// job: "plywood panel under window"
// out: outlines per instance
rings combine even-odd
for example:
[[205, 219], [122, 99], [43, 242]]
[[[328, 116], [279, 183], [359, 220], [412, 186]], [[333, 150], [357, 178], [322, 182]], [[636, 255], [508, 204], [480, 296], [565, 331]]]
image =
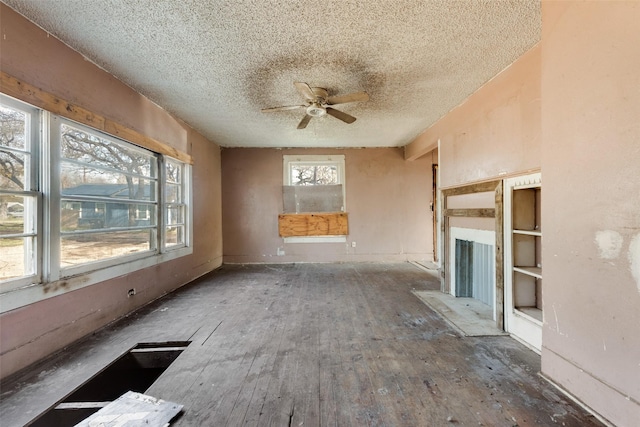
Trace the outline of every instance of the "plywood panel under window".
[[279, 235], [282, 237], [308, 236], [317, 236], [348, 235], [348, 218], [346, 213], [325, 213], [303, 214], [279, 214]]

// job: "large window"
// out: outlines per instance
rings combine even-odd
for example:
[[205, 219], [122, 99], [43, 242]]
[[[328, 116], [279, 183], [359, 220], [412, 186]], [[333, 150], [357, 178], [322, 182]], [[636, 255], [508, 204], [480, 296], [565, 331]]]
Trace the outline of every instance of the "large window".
[[135, 263], [134, 270], [189, 252], [189, 221], [190, 167], [183, 162], [152, 152], [88, 127], [40, 110], [2, 95], [0, 112], [0, 292], [37, 284], [46, 284], [69, 277], [101, 271], [98, 281], [124, 273], [120, 266]]
[[130, 256], [157, 250], [157, 216], [158, 158], [154, 154], [65, 120], [61, 120], [56, 130], [60, 137], [59, 181], [60, 185], [60, 268], [64, 269], [114, 258]]

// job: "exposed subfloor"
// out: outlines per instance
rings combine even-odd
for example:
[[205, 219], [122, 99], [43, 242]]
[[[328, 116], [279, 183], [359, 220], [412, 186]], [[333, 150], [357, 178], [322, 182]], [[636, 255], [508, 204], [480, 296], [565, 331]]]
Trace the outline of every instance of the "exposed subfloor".
[[462, 337], [411, 292], [439, 288], [433, 276], [410, 264], [359, 264], [227, 265], [97, 333], [2, 385], [0, 416], [3, 426], [22, 426], [50, 408], [102, 368], [140, 342], [191, 341], [189, 346], [147, 391], [148, 395], [185, 405], [183, 414], [171, 425], [180, 426], [518, 426], [538, 425], [582, 427], [601, 424], [539, 377], [540, 357], [508, 336]]

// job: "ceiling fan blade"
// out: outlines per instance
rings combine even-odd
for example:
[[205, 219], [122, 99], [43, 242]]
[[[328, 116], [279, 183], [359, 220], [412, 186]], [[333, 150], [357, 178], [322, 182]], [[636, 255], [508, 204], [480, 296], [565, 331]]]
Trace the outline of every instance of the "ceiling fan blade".
[[302, 96], [306, 99], [313, 101], [316, 99], [316, 96], [309, 85], [307, 83], [301, 82], [294, 82], [294, 84], [297, 89]]
[[326, 110], [327, 114], [328, 114], [348, 124], [350, 124], [356, 121], [356, 118], [348, 114], [338, 110], [332, 109], [334, 108], [327, 107]]
[[260, 111], [265, 112], [283, 111], [292, 110], [302, 108], [306, 108], [306, 106], [304, 105], [296, 105], [294, 106], [283, 106], [279, 107], [265, 108]]
[[362, 91], [358, 92], [349, 94], [341, 96], [332, 96], [327, 99], [327, 105], [334, 105], [353, 102], [360, 102], [369, 100], [369, 96], [367, 92]]
[[297, 128], [298, 129], [302, 129], [306, 128], [312, 117], [313, 116], [307, 115], [305, 115], [298, 125]]

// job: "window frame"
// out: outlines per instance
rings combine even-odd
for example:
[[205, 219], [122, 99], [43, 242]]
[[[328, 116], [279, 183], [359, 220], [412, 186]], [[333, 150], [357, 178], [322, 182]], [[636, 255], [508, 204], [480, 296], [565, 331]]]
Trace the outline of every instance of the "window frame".
[[347, 212], [346, 203], [346, 191], [345, 168], [345, 155], [283, 155], [283, 185], [290, 186], [295, 185], [291, 179], [291, 167], [297, 165], [331, 165], [337, 167], [338, 177], [338, 184], [342, 185], [343, 207], [342, 211]]
[[[47, 267], [47, 281], [53, 281], [107, 267], [118, 265], [138, 259], [148, 257], [161, 252], [162, 245], [158, 231], [161, 213], [156, 214], [156, 226], [132, 227], [131, 230], [155, 229], [155, 236], [151, 239], [154, 244], [154, 248], [132, 254], [97, 260], [69, 266], [62, 266], [62, 240], [65, 235], [98, 234], [100, 231], [66, 233], [60, 229], [61, 217], [61, 203], [63, 199], [74, 198], [62, 196], [60, 181], [62, 175], [60, 167], [64, 161], [61, 152], [61, 135], [62, 125], [66, 124], [83, 132], [97, 136], [109, 142], [124, 146], [135, 151], [141, 152], [156, 159], [156, 176], [145, 178], [155, 182], [157, 195], [160, 184], [160, 155], [149, 150], [138, 147], [124, 140], [113, 137], [103, 132], [61, 117], [51, 114], [48, 128], [50, 132], [49, 143], [51, 164], [43, 173], [49, 173], [51, 185], [47, 192], [51, 204], [48, 212], [50, 219], [50, 244], [48, 248], [51, 254], [51, 263]], [[105, 197], [100, 197], [95, 200], [96, 204], [104, 204], [106, 208], [110, 201]], [[160, 209], [160, 201], [158, 196], [155, 201], [149, 200], [147, 204], [156, 206], [156, 210]], [[102, 232], [107, 233], [116, 232], [106, 227]]]
[[[338, 177], [338, 182], [342, 187], [342, 212], [347, 212], [346, 184], [345, 161], [345, 155], [341, 154], [333, 155], [283, 155], [283, 185], [288, 186], [294, 185], [291, 178], [291, 167], [297, 165], [331, 165], [337, 167]], [[282, 237], [285, 243], [346, 243], [346, 235], [338, 235], [336, 236], [315, 236], [293, 237]]]
[[[193, 210], [189, 208], [192, 195], [191, 191], [192, 189], [190, 166], [186, 163], [167, 156], [162, 156], [160, 168], [160, 172], [163, 185], [161, 195], [160, 194], [162, 211], [161, 236], [162, 247], [164, 252], [176, 250], [189, 245], [192, 234], [189, 228], [192, 223], [191, 215]], [[184, 235], [182, 241], [171, 245], [167, 245], [167, 229], [173, 225], [182, 229]], [[167, 163], [172, 163], [177, 164], [181, 167], [180, 182], [178, 183], [168, 181], [167, 172]], [[181, 200], [176, 202], [166, 200], [166, 191], [168, 184], [179, 186], [180, 190]], [[182, 222], [178, 223], [169, 223], [168, 207], [182, 207]]]
[[[0, 93], [0, 99], [4, 105], [24, 113], [28, 116], [28, 123], [25, 123], [25, 150], [9, 150], [23, 152], [30, 157], [29, 164], [29, 170], [25, 174], [25, 181], [24, 186], [29, 189], [17, 190], [0, 190], [0, 194], [12, 194], [31, 198], [34, 202], [35, 206], [30, 209], [29, 221], [35, 221], [32, 233], [20, 233], [21, 238], [33, 236], [31, 255], [27, 261], [27, 254], [28, 250], [26, 241], [23, 252], [25, 267], [28, 262], [33, 264], [32, 272], [21, 276], [0, 280], [0, 293], [7, 292], [26, 286], [32, 283], [41, 281], [42, 275], [42, 218], [43, 214], [42, 205], [43, 198], [39, 186], [39, 170], [38, 166], [40, 156], [39, 149], [42, 137], [41, 124], [42, 117], [41, 110], [36, 107]], [[27, 206], [23, 206], [24, 229], [27, 225]]]
[[[192, 188], [192, 166], [188, 163], [153, 151], [93, 128], [62, 117], [0, 93], [2, 103], [12, 108], [17, 105], [21, 111], [27, 109], [38, 120], [32, 120], [31, 127], [37, 122], [37, 139], [32, 144], [31, 149], [34, 154], [31, 171], [33, 191], [27, 192], [36, 196], [36, 266], [37, 274], [0, 280], [0, 313], [101, 282], [188, 255], [193, 253], [192, 241], [193, 229]], [[61, 237], [60, 223], [62, 194], [60, 183], [61, 174], [60, 127], [63, 122], [119, 144], [125, 144], [152, 156], [156, 159], [156, 200], [145, 204], [156, 206], [155, 231], [156, 249], [81, 264], [69, 267], [60, 267]], [[164, 195], [166, 180], [164, 167], [166, 160], [182, 165], [182, 194], [184, 241], [181, 245], [166, 245], [164, 232], [166, 220], [165, 215]]]

